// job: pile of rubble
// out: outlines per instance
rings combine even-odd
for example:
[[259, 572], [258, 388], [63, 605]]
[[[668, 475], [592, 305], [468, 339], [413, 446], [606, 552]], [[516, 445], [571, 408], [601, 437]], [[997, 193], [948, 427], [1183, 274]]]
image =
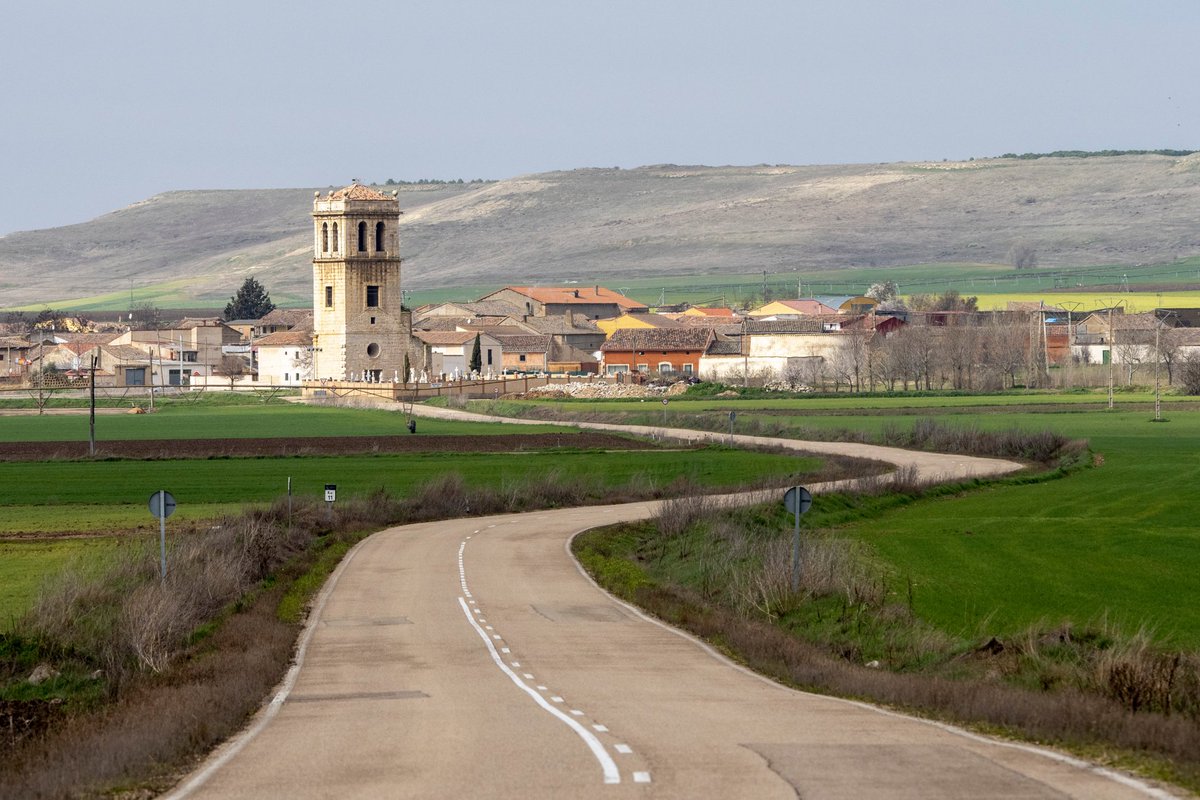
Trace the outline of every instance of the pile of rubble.
[[689, 385], [684, 381], [667, 386], [643, 385], [627, 383], [591, 382], [571, 382], [563, 384], [554, 384], [533, 388], [518, 397], [525, 399], [581, 398], [594, 399], [605, 399], [661, 397], [668, 397], [680, 395], [687, 391]]

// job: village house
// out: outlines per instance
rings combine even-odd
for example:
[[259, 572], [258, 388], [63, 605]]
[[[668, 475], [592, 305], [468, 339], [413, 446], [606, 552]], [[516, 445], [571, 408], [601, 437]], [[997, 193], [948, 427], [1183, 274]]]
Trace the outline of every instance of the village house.
[[649, 310], [647, 306], [609, 289], [597, 285], [593, 286], [539, 287], [525, 287], [507, 286], [480, 299], [480, 302], [501, 301], [517, 306], [525, 314], [535, 317], [553, 317], [570, 313], [594, 320], [616, 317], [625, 312], [645, 313]]
[[164, 364], [169, 386], [189, 385], [192, 377], [207, 377], [217, 371], [225, 354], [224, 347], [241, 343], [239, 332], [217, 318], [186, 318], [172, 328], [145, 330], [132, 330], [115, 339], [113, 343], [131, 345], [150, 355], [154, 360]]
[[605, 333], [606, 338], [610, 338], [616, 330], [631, 329], [674, 328], [684, 327], [684, 324], [664, 315], [647, 313], [627, 313], [613, 318], [595, 320], [595, 326]]
[[796, 299], [794, 300], [782, 300], [770, 302], [759, 308], [747, 312], [747, 316], [757, 319], [788, 319], [800, 316], [814, 316], [836, 314], [838, 310], [815, 299]]
[[423, 371], [431, 380], [438, 376], [461, 376], [471, 374], [470, 365], [475, 339], [479, 336], [481, 362], [480, 373], [484, 375], [499, 375], [503, 370], [503, 351], [499, 342], [489, 334], [470, 331], [427, 331], [415, 330], [412, 337], [420, 347], [422, 354], [421, 363], [411, 365], [414, 371]]
[[282, 330], [265, 336], [254, 343], [254, 361], [257, 367], [255, 380], [261, 385], [278, 386], [300, 386], [304, 380], [311, 380], [313, 353], [312, 334], [310, 329]]
[[601, 346], [604, 373], [608, 375], [636, 372], [646, 374], [655, 373], [667, 376], [697, 376], [700, 372], [701, 359], [715, 338], [714, 332], [708, 328], [679, 327], [675, 328], [619, 329]]
[[534, 373], [550, 371], [550, 353], [553, 340], [549, 335], [521, 333], [493, 333], [489, 334], [499, 343], [502, 350], [502, 365], [504, 373]]
[[23, 381], [29, 370], [30, 361], [29, 352], [33, 346], [28, 340], [18, 337], [7, 337], [0, 337], [0, 382], [10, 383]]

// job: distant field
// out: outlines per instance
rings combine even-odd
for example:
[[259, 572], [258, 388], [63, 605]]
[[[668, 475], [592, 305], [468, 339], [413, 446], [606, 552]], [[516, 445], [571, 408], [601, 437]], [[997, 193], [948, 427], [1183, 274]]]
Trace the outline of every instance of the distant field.
[[[758, 270], [651, 277], [604, 277], [564, 279], [555, 285], [600, 283], [649, 305], [682, 303], [737, 306], [760, 303], [764, 285], [775, 298], [820, 295], [863, 294], [874, 282], [895, 281], [904, 295], [953, 291], [980, 297], [980, 309], [1004, 308], [1009, 300], [1033, 301], [1057, 298], [1089, 309], [1125, 301], [1131, 312], [1158, 306], [1158, 287], [1162, 287], [1163, 305], [1188, 307], [1200, 304], [1200, 258], [1189, 258], [1165, 263], [1136, 265], [1044, 266], [1021, 272], [1006, 263], [946, 263], [883, 267], [802, 268], [797, 270]], [[115, 291], [50, 305], [82, 312], [127, 310], [132, 302], [153, 304], [167, 311], [178, 308], [192, 309], [204, 304], [191, 295], [186, 279], [136, 287], [133, 291]], [[474, 301], [506, 285], [524, 285], [530, 281], [500, 279], [496, 282], [405, 289], [405, 304], [411, 308], [433, 303]], [[275, 292], [271, 296], [280, 307], [310, 307], [310, 294]], [[45, 302], [18, 307], [29, 312], [43, 309]], [[219, 314], [223, 304], [213, 304], [212, 311]], [[1137, 291], [1123, 291], [1122, 281]]]
[[[1004, 310], [1009, 302], [1045, 302], [1047, 306], [1057, 306], [1071, 311], [1075, 319], [1080, 319], [1087, 311], [1121, 305], [1129, 313], [1149, 312], [1159, 307], [1200, 308], [1200, 291], [1128, 292], [1092, 292], [1056, 291], [1043, 293], [978, 293], [978, 307], [982, 310]], [[963, 294], [975, 294], [971, 290]]]
[[[152, 414], [103, 414], [96, 417], [97, 440], [148, 439], [245, 438], [266, 437], [408, 435], [407, 420], [400, 405], [387, 409], [354, 409], [274, 403], [269, 406], [251, 403], [233, 406], [188, 405], [185, 401], [162, 406]], [[75, 415], [31, 415], [11, 416], [0, 413], [0, 441], [88, 441], [89, 415], [83, 411]], [[486, 423], [467, 423], [422, 418], [418, 425], [419, 436], [476, 434], [481, 435], [521, 434], [567, 430], [553, 425], [531, 427]]]

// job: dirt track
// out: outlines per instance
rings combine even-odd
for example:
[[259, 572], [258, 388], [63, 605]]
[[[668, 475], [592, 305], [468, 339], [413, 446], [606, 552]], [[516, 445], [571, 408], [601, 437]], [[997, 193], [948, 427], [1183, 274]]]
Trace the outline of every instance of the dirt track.
[[[97, 442], [96, 458], [165, 459], [241, 457], [265, 457], [427, 452], [465, 453], [470, 452], [516, 452], [559, 448], [621, 450], [646, 449], [650, 444], [606, 433], [585, 431], [565, 433], [514, 434], [494, 436], [423, 436], [419, 433], [414, 435], [339, 437], [254, 438], [176, 441], [170, 440], [120, 440]], [[0, 461], [35, 461], [81, 459], [88, 457], [88, 442], [0, 442]]]

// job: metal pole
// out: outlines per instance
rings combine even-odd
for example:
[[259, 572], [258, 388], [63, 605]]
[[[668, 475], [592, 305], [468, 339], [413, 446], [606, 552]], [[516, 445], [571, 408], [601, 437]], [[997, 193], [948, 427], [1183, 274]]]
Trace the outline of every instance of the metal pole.
[[1115, 330], [1113, 327], [1113, 309], [1111, 305], [1108, 311], [1109, 358], [1108, 405], [1109, 410], [1114, 409], [1114, 368], [1116, 351], [1115, 350]]
[[1157, 311], [1156, 314], [1155, 343], [1155, 422], [1161, 421], [1160, 380], [1160, 342], [1161, 322], [1157, 317]]
[[792, 557], [792, 589], [793, 593], [798, 593], [800, 582], [800, 518], [801, 514], [800, 509], [801, 505], [799, 493], [797, 493], [795, 504], [795, 522]]
[[167, 569], [165, 547], [165, 520], [166, 516], [165, 501], [165, 490], [160, 489], [159, 496], [160, 545], [161, 580], [165, 581], [167, 573]]
[[90, 381], [90, 423], [89, 456], [95, 456], [95, 409], [96, 405], [95, 388], [95, 376], [97, 360], [97, 356], [93, 355], [91, 360]]

